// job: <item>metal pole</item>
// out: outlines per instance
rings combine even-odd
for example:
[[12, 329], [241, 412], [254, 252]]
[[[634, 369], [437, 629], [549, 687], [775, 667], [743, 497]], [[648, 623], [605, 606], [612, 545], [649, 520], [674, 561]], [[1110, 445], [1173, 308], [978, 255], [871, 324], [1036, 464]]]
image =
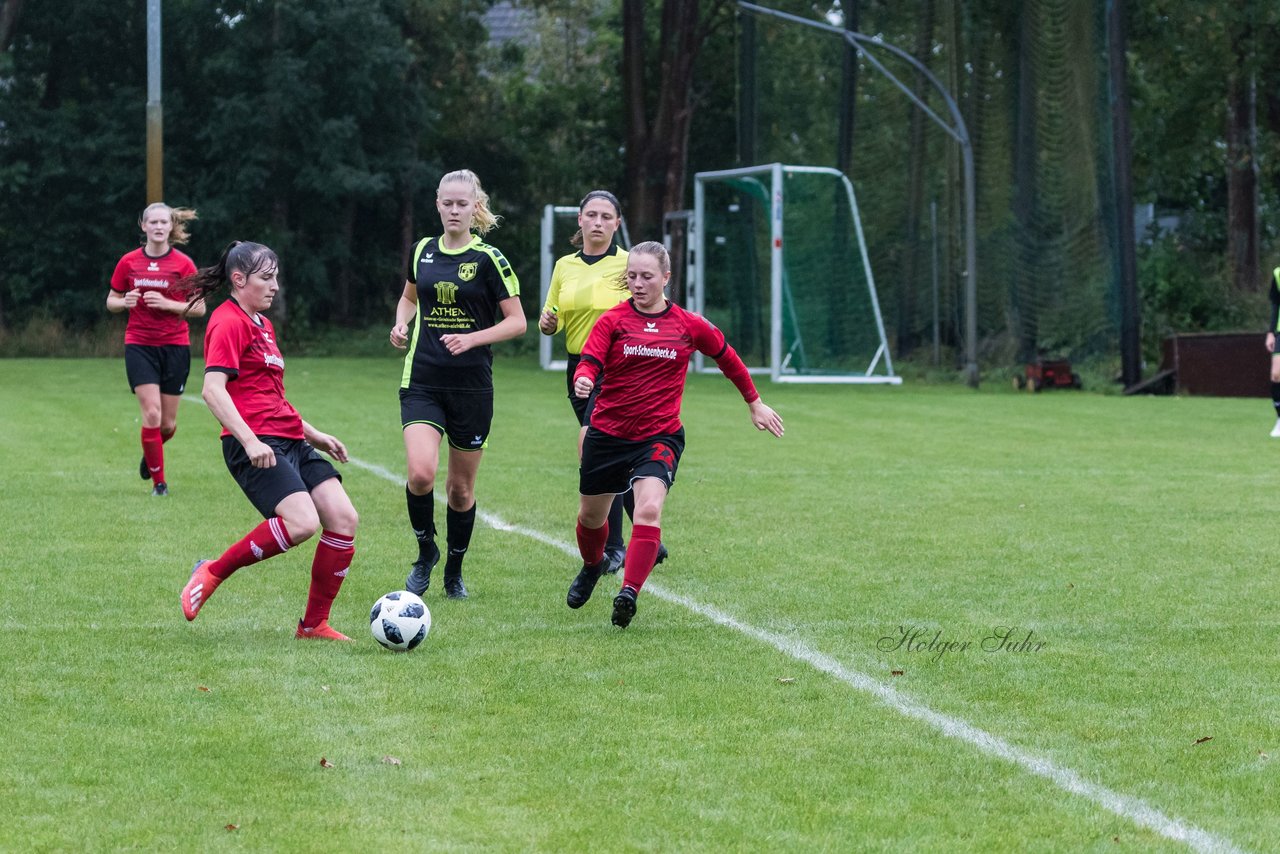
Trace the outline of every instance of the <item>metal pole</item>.
[[772, 381], [777, 382], [781, 375], [782, 343], [782, 310], [783, 264], [784, 260], [783, 245], [783, 182], [782, 167], [780, 163], [774, 163], [772, 170], [770, 215], [771, 223], [771, 299], [770, 362]]
[[1132, 154], [1131, 130], [1128, 111], [1126, 10], [1124, 0], [1109, 0], [1107, 7], [1107, 26], [1110, 81], [1115, 220], [1116, 220], [1120, 301], [1120, 344], [1122, 384], [1127, 390], [1142, 381], [1141, 335], [1141, 306], [1137, 281], [1131, 166]]
[[147, 204], [163, 201], [163, 130], [161, 88], [161, 0], [147, 0], [147, 64], [148, 98], [146, 106], [147, 190]]
[[978, 388], [980, 379], [976, 353], [977, 349], [977, 326], [976, 285], [977, 281], [976, 246], [976, 198], [973, 150], [966, 133], [966, 138], [962, 148], [964, 175], [964, 189], [966, 264], [964, 272], [965, 320], [966, 335], [965, 348], [965, 377], [969, 387]]
[[939, 310], [939, 242], [937, 224], [937, 202], [936, 199], [930, 201], [931, 243], [932, 267], [931, 271], [932, 287], [932, 319], [933, 361], [936, 367], [940, 365], [940, 333]]

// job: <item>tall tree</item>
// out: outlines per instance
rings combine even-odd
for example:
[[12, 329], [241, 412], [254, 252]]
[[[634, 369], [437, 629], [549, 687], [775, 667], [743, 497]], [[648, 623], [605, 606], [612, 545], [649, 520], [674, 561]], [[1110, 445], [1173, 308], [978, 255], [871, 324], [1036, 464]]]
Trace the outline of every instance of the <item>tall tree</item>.
[[[706, 41], [731, 21], [732, 0], [662, 0], [659, 30], [654, 35], [647, 31], [647, 0], [622, 0], [623, 58], [623, 98], [626, 109], [625, 135], [628, 214], [634, 234], [652, 236], [660, 234], [663, 213], [684, 208], [684, 198], [695, 64]], [[656, 39], [657, 61], [652, 61], [650, 47]]]
[[1228, 27], [1228, 47], [1231, 59], [1226, 79], [1226, 98], [1227, 255], [1232, 283], [1237, 291], [1253, 291], [1259, 287], [1259, 253], [1256, 66], [1257, 42], [1252, 11], [1253, 3], [1246, 3], [1242, 14], [1233, 18]]
[[23, 4], [23, 0], [4, 0], [0, 5], [0, 53], [8, 50]]

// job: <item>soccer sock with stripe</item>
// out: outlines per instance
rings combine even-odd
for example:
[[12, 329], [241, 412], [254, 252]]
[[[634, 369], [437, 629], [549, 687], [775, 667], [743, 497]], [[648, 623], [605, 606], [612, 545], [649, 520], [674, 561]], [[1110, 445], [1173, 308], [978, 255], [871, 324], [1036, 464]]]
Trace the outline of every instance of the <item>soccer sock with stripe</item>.
[[631, 538], [625, 558], [624, 569], [624, 586], [630, 587], [639, 592], [652, 570], [660, 544], [660, 530], [659, 526], [633, 525]]
[[348, 572], [354, 552], [354, 538], [322, 530], [316, 549], [311, 570], [311, 580], [306, 609], [302, 622], [303, 628], [314, 628], [329, 618], [331, 607]]
[[460, 576], [462, 564], [472, 536], [477, 505], [474, 503], [468, 510], [458, 511], [448, 506], [446, 515], [447, 519], [447, 556], [444, 572], [446, 578]]
[[624, 500], [622, 495], [617, 495], [611, 505], [607, 521], [609, 533], [605, 547], [607, 551], [616, 551], [620, 552], [624, 550], [623, 533], [623, 525], [622, 521], [623, 515]]
[[[244, 567], [278, 555], [288, 550], [293, 545], [283, 521], [280, 517], [273, 517], [261, 523], [239, 541], [226, 550], [222, 556], [206, 565], [207, 571], [219, 580], [224, 580], [237, 570]], [[207, 590], [206, 596], [212, 592]]]
[[416, 495], [410, 491], [406, 483], [406, 495], [409, 520], [415, 537], [418, 543], [420, 560], [426, 562], [430, 560], [435, 533], [434, 518], [434, 489], [422, 495]]
[[1280, 383], [1276, 382], [1271, 382], [1271, 394], [1274, 408], [1278, 419], [1280, 419]]
[[581, 557], [585, 566], [598, 565], [603, 560], [605, 544], [609, 533], [609, 525], [607, 521], [599, 528], [587, 528], [579, 518], [576, 528], [576, 537]]
[[151, 479], [156, 483], [165, 483], [163, 445], [163, 441], [160, 428], [141, 427], [141, 442], [144, 459], [151, 475]]

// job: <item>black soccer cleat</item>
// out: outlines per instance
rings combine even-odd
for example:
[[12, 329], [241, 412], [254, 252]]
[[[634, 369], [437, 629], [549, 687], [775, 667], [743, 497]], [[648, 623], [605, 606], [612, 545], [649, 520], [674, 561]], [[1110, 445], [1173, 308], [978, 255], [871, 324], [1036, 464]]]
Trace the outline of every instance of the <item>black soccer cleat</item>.
[[584, 565], [570, 585], [566, 599], [567, 606], [573, 609], [577, 609], [583, 606], [590, 598], [601, 575], [605, 561], [591, 565]]
[[602, 566], [602, 574], [616, 574], [623, 566], [625, 555], [625, 551], [621, 549], [606, 550]]
[[432, 555], [428, 558], [421, 557], [412, 564], [411, 573], [406, 577], [405, 590], [421, 597], [429, 587], [431, 573], [434, 567], [438, 563], [440, 556], [439, 547], [432, 542]]
[[444, 581], [444, 587], [447, 598], [461, 600], [468, 598], [468, 593], [460, 575], [452, 575], [446, 574]]
[[139, 471], [141, 479], [146, 480], [151, 480], [151, 474], [144, 455], [144, 457], [140, 460]]
[[611, 621], [613, 625], [624, 629], [629, 626], [636, 612], [636, 591], [629, 587], [623, 587], [619, 594], [614, 599]]
[[152, 496], [158, 496], [162, 497], [170, 495], [166, 484], [163, 481], [155, 484], [151, 493]]
[[660, 542], [658, 551], [655, 558], [654, 565], [655, 567], [660, 564], [668, 558], [669, 554], [665, 544]]

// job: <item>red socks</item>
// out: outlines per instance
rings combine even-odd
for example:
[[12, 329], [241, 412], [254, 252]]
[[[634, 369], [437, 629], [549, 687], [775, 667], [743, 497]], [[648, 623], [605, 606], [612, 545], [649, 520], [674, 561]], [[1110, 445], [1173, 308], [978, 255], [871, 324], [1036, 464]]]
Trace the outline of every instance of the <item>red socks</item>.
[[144, 458], [154, 483], [165, 483], [164, 462], [162, 445], [164, 441], [159, 427], [151, 428], [141, 427], [141, 442]]
[[652, 571], [660, 545], [660, 528], [656, 526], [633, 525], [631, 539], [625, 556], [623, 585], [639, 591]]
[[348, 572], [354, 552], [354, 542], [353, 537], [322, 530], [313, 561], [311, 582], [306, 609], [302, 622], [303, 628], [313, 628], [329, 618], [331, 607]]
[[[331, 607], [348, 572], [354, 552], [354, 539], [350, 536], [322, 530], [313, 560], [311, 584], [302, 624], [304, 628], [314, 628], [329, 618]], [[293, 546], [283, 520], [273, 516], [259, 525], [216, 560], [206, 564], [206, 570], [220, 582], [239, 569], [283, 553]]]
[[273, 517], [260, 524], [241, 540], [226, 550], [222, 556], [207, 565], [207, 571], [223, 581], [238, 569], [283, 553], [293, 546], [282, 519]]
[[603, 560], [605, 546], [608, 536], [609, 527], [607, 522], [599, 528], [593, 529], [585, 527], [579, 519], [576, 528], [577, 542], [584, 564], [588, 566], [598, 564]]

